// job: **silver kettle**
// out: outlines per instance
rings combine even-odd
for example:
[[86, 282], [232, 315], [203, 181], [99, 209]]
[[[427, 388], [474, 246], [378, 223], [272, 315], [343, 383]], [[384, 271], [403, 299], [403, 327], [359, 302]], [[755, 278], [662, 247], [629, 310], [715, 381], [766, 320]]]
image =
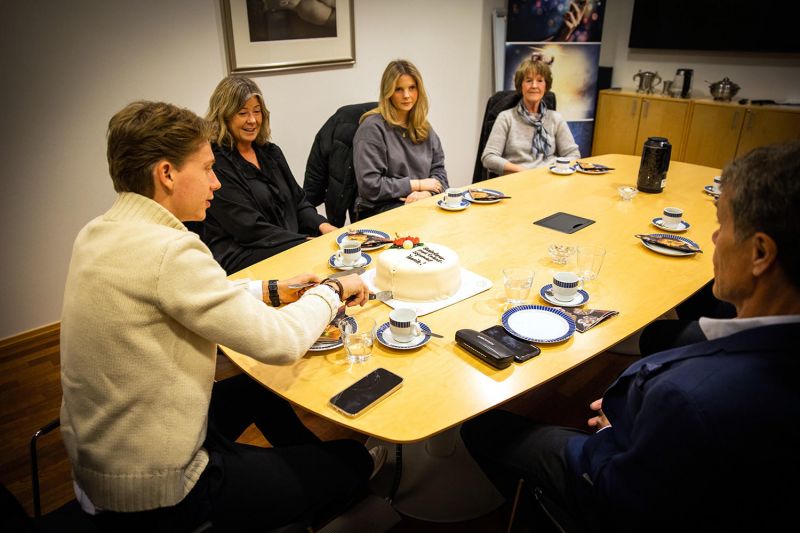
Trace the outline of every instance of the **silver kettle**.
[[729, 101], [738, 93], [740, 87], [729, 79], [728, 77], [724, 77], [724, 79], [715, 83], [711, 83], [709, 87], [711, 95], [714, 97], [714, 100]]
[[662, 80], [662, 79], [657, 72], [645, 71], [640, 70], [632, 77], [635, 82], [639, 77], [639, 85], [635, 92], [642, 93], [652, 94], [654, 90]]

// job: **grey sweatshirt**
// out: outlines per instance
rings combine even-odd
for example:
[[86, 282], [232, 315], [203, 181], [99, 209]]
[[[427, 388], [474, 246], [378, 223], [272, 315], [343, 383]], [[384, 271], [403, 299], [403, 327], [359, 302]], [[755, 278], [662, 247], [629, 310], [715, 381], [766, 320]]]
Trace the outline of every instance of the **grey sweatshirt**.
[[440, 140], [431, 127], [427, 139], [419, 144], [414, 144], [404, 135], [405, 130], [387, 124], [380, 114], [368, 116], [357, 130], [353, 142], [353, 157], [355, 174], [358, 186], [358, 197], [356, 204], [371, 208], [379, 204], [405, 197], [412, 192], [410, 179], [425, 179], [431, 177], [437, 179], [445, 190], [449, 186], [444, 165], [444, 155]]

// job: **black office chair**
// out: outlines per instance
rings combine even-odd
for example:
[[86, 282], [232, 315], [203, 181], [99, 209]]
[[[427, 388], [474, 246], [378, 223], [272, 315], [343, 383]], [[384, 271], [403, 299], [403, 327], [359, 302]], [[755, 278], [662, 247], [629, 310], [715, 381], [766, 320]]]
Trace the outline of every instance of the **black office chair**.
[[358, 191], [353, 166], [353, 138], [359, 125], [359, 119], [366, 111], [377, 107], [377, 101], [341, 106], [325, 123], [316, 135], [308, 158], [303, 187], [309, 201], [316, 206], [325, 203], [326, 215], [330, 223], [338, 227], [344, 226], [348, 212], [351, 221], [355, 220], [354, 206]]
[[[498, 115], [503, 111], [516, 106], [522, 96], [515, 90], [507, 90], [505, 91], [499, 91], [492, 95], [487, 102], [482, 124], [472, 183], [476, 183], [482, 181], [495, 177], [486, 169], [482, 165], [481, 158], [484, 148]], [[556, 110], [556, 95], [551, 90], [544, 94], [543, 100], [549, 110]]]
[[[27, 531], [47, 533], [52, 532], [79, 531], [83, 533], [91, 533], [99, 531], [89, 516], [84, 513], [76, 499], [71, 500], [57, 509], [45, 515], [41, 514], [40, 482], [39, 478], [38, 445], [39, 439], [60, 426], [60, 418], [51, 421], [34, 433], [30, 443], [32, 491], [33, 495], [34, 518], [30, 522], [30, 527]], [[211, 522], [204, 522], [191, 533], [210, 533], [213, 529]], [[292, 529], [279, 529], [277, 533], [304, 531], [304, 527], [292, 525]]]
[[526, 483], [524, 479], [519, 479], [507, 529], [508, 533], [512, 532], [519, 510], [526, 509], [529, 517], [532, 513], [541, 512], [535, 524], [528, 524], [536, 532], [549, 533], [581, 532], [583, 529], [579, 522], [572, 517], [550, 498], [539, 488]]

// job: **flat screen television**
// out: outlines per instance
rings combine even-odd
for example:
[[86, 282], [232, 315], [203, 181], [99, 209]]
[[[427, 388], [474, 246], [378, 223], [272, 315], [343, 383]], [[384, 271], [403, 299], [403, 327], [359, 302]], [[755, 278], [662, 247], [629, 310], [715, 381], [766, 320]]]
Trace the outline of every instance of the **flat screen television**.
[[635, 0], [629, 42], [631, 48], [715, 51], [792, 52], [800, 52], [800, 41], [796, 27], [800, 19], [800, 4], [793, 0]]

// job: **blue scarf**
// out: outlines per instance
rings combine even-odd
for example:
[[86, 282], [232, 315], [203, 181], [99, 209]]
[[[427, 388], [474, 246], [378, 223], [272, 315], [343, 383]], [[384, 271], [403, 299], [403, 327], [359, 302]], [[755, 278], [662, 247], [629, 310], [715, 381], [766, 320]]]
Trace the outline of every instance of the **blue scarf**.
[[524, 122], [534, 127], [534, 133], [531, 150], [534, 158], [540, 153], [544, 158], [551, 154], [551, 146], [549, 141], [550, 135], [543, 126], [542, 121], [547, 110], [546, 103], [542, 100], [539, 105], [540, 114], [530, 114], [524, 104], [524, 100], [520, 99], [516, 109], [518, 113]]

